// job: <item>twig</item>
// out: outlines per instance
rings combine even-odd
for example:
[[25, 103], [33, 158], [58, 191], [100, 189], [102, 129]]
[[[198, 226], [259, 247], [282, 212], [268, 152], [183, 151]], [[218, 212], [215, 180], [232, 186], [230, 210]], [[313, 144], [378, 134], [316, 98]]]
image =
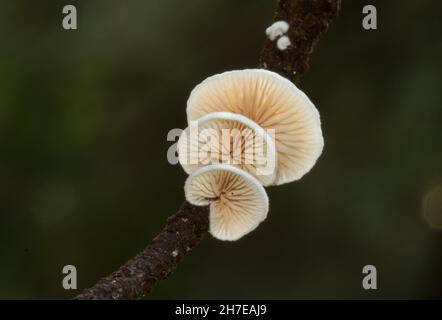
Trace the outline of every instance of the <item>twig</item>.
[[278, 0], [274, 21], [285, 20], [290, 26], [287, 35], [291, 42], [291, 46], [282, 51], [277, 48], [274, 42], [267, 39], [261, 52], [260, 67], [274, 71], [288, 78], [294, 82], [298, 83], [303, 74], [309, 69], [309, 58], [321, 35], [327, 30], [330, 23], [339, 13], [341, 4], [341, 0]]
[[109, 276], [100, 280], [94, 287], [85, 290], [79, 295], [74, 299], [136, 299], [149, 292], [155, 284], [169, 275], [183, 258], [193, 247], [199, 243], [208, 229], [209, 224], [208, 219], [209, 207], [198, 207], [185, 202], [176, 214], [168, 218], [165, 227], [159, 235], [153, 239], [149, 245], [143, 251], [127, 262], [118, 270]]
[[[198, 207], [185, 202], [179, 211], [168, 219], [164, 228], [143, 251], [128, 261], [114, 273], [102, 279], [93, 287], [85, 290], [75, 298], [79, 300], [94, 299], [137, 299], [150, 292], [154, 285], [171, 274], [178, 264], [189, 251], [198, 244], [207, 232], [209, 224], [208, 218], [209, 212], [209, 207]], [[275, 42], [266, 39], [260, 58], [260, 67], [274, 71], [286, 77], [295, 82], [308, 70], [309, 57], [321, 34], [325, 32], [333, 18], [337, 16], [340, 8], [341, 0], [278, 0], [275, 20], [285, 20], [290, 26], [288, 33], [292, 45], [284, 51], [277, 50]]]

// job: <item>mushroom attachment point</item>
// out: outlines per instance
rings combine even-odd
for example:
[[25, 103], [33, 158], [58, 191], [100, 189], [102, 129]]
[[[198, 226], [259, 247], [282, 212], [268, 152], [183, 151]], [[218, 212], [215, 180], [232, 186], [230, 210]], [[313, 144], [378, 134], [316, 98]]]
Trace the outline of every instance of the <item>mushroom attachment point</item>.
[[268, 197], [262, 185], [253, 176], [242, 170], [226, 164], [219, 164], [205, 166], [193, 172], [187, 179], [184, 187], [185, 191], [186, 200], [192, 204], [201, 206], [210, 205], [209, 224], [210, 226], [209, 231], [216, 239], [232, 241], [237, 240], [252, 231], [266, 218], [269, 207]]
[[278, 185], [297, 180], [311, 170], [322, 152], [324, 143], [322, 133], [319, 112], [307, 96], [290, 81], [274, 72], [262, 69], [246, 69], [226, 72], [209, 77], [193, 89], [187, 102], [187, 115], [189, 123], [213, 112], [228, 112], [245, 116], [269, 133], [273, 130], [277, 155], [277, 167], [276, 178], [272, 185]]
[[254, 176], [262, 185], [267, 186], [272, 184], [276, 177], [277, 156], [273, 137], [257, 124], [243, 115], [226, 112], [215, 112], [206, 115], [191, 123], [183, 132], [178, 142], [178, 149], [179, 161], [186, 173], [190, 174], [201, 167], [210, 164], [230, 164], [247, 172]]

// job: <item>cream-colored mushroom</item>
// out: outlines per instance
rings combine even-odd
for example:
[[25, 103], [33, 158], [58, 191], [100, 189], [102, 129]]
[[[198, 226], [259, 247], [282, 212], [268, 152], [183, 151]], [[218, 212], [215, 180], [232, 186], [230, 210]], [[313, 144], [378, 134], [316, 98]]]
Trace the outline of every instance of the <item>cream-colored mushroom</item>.
[[240, 238], [253, 230], [266, 218], [269, 206], [267, 194], [261, 184], [251, 175], [244, 171], [230, 165], [222, 164], [205, 166], [193, 172], [187, 179], [184, 187], [185, 191], [186, 200], [195, 205], [201, 206], [210, 204], [210, 210], [209, 221], [210, 227], [209, 231], [216, 239], [233, 241]]
[[323, 149], [323, 140], [319, 113], [308, 97], [289, 80], [273, 72], [262, 69], [248, 69], [225, 72], [217, 75], [211, 76], [195, 87], [191, 93], [187, 103], [187, 116], [189, 122], [213, 112], [229, 112], [243, 115], [253, 121], [265, 130], [274, 129], [278, 163], [277, 175], [274, 184], [278, 185], [300, 179], [305, 174], [314, 166]]
[[178, 148], [179, 160], [185, 171], [189, 174], [201, 167], [210, 164], [231, 164], [253, 175], [264, 186], [271, 185], [274, 181], [276, 177], [276, 164], [277, 166], [275, 145], [272, 137], [262, 128], [254, 122], [243, 115], [226, 112], [215, 112], [206, 115], [190, 123], [189, 127], [185, 129], [178, 142]]

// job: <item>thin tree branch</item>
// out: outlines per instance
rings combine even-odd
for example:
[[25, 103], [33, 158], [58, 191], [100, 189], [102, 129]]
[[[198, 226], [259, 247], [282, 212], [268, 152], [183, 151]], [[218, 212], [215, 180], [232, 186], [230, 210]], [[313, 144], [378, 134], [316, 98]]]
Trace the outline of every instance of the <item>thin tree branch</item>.
[[[209, 207], [200, 207], [184, 202], [177, 214], [169, 217], [163, 230], [151, 242], [145, 249], [109, 276], [102, 279], [93, 287], [85, 290], [75, 298], [79, 300], [96, 299], [137, 299], [150, 292], [154, 285], [172, 273], [179, 263], [189, 251], [199, 243], [207, 232], [209, 227]], [[277, 7], [274, 21], [283, 20], [289, 23], [290, 27], [287, 35], [292, 43], [290, 47], [282, 51], [278, 50], [275, 42], [266, 39], [260, 58], [260, 67], [274, 71], [297, 83], [301, 77], [308, 69], [309, 57], [322, 33], [326, 31], [330, 22], [339, 14], [341, 0], [277, 0]]]
[[327, 30], [329, 25], [333, 18], [337, 17], [341, 6], [341, 0], [278, 0], [274, 21], [285, 20], [290, 27], [287, 33], [292, 45], [282, 51], [278, 49], [273, 41], [267, 39], [261, 52], [260, 67], [274, 71], [291, 80], [296, 83], [298, 83], [303, 74], [309, 69], [309, 58], [321, 35]]
[[209, 208], [194, 206], [185, 201], [176, 215], [169, 217], [164, 228], [160, 234], [152, 240], [150, 244], [141, 252], [109, 276], [100, 280], [94, 287], [85, 290], [75, 298], [80, 300], [89, 299], [136, 299], [151, 291], [152, 288], [156, 283], [170, 275], [177, 265], [190, 250], [199, 243], [208, 230], [209, 223], [208, 218]]

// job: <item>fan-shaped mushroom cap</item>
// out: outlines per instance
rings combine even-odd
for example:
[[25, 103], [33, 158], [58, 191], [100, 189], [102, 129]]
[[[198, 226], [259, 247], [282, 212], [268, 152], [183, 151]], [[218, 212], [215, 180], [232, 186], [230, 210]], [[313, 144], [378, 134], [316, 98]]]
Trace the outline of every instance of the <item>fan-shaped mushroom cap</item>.
[[323, 142], [319, 113], [309, 98], [290, 81], [275, 73], [264, 69], [247, 69], [226, 72], [209, 77], [193, 89], [187, 102], [187, 116], [189, 122], [197, 119], [209, 113], [224, 111], [244, 115], [266, 130], [275, 129], [276, 148], [278, 156], [278, 167], [275, 185], [286, 183], [299, 179], [311, 169], [322, 152]]
[[187, 179], [184, 187], [185, 191], [186, 200], [195, 205], [210, 205], [210, 214], [209, 218], [210, 226], [210, 232], [216, 239], [233, 241], [240, 238], [253, 230], [266, 218], [269, 206], [267, 194], [261, 184], [251, 175], [239, 169], [229, 165], [223, 164], [217, 165], [209, 165], [201, 168], [193, 172]]
[[274, 142], [272, 137], [253, 121], [242, 115], [225, 112], [215, 112], [206, 115], [194, 121], [185, 129], [178, 142], [178, 148], [179, 160], [185, 171], [190, 174], [197, 169], [208, 164], [220, 164], [220, 163], [233, 165], [253, 175], [264, 186], [271, 185], [274, 181], [276, 177], [276, 152]]

